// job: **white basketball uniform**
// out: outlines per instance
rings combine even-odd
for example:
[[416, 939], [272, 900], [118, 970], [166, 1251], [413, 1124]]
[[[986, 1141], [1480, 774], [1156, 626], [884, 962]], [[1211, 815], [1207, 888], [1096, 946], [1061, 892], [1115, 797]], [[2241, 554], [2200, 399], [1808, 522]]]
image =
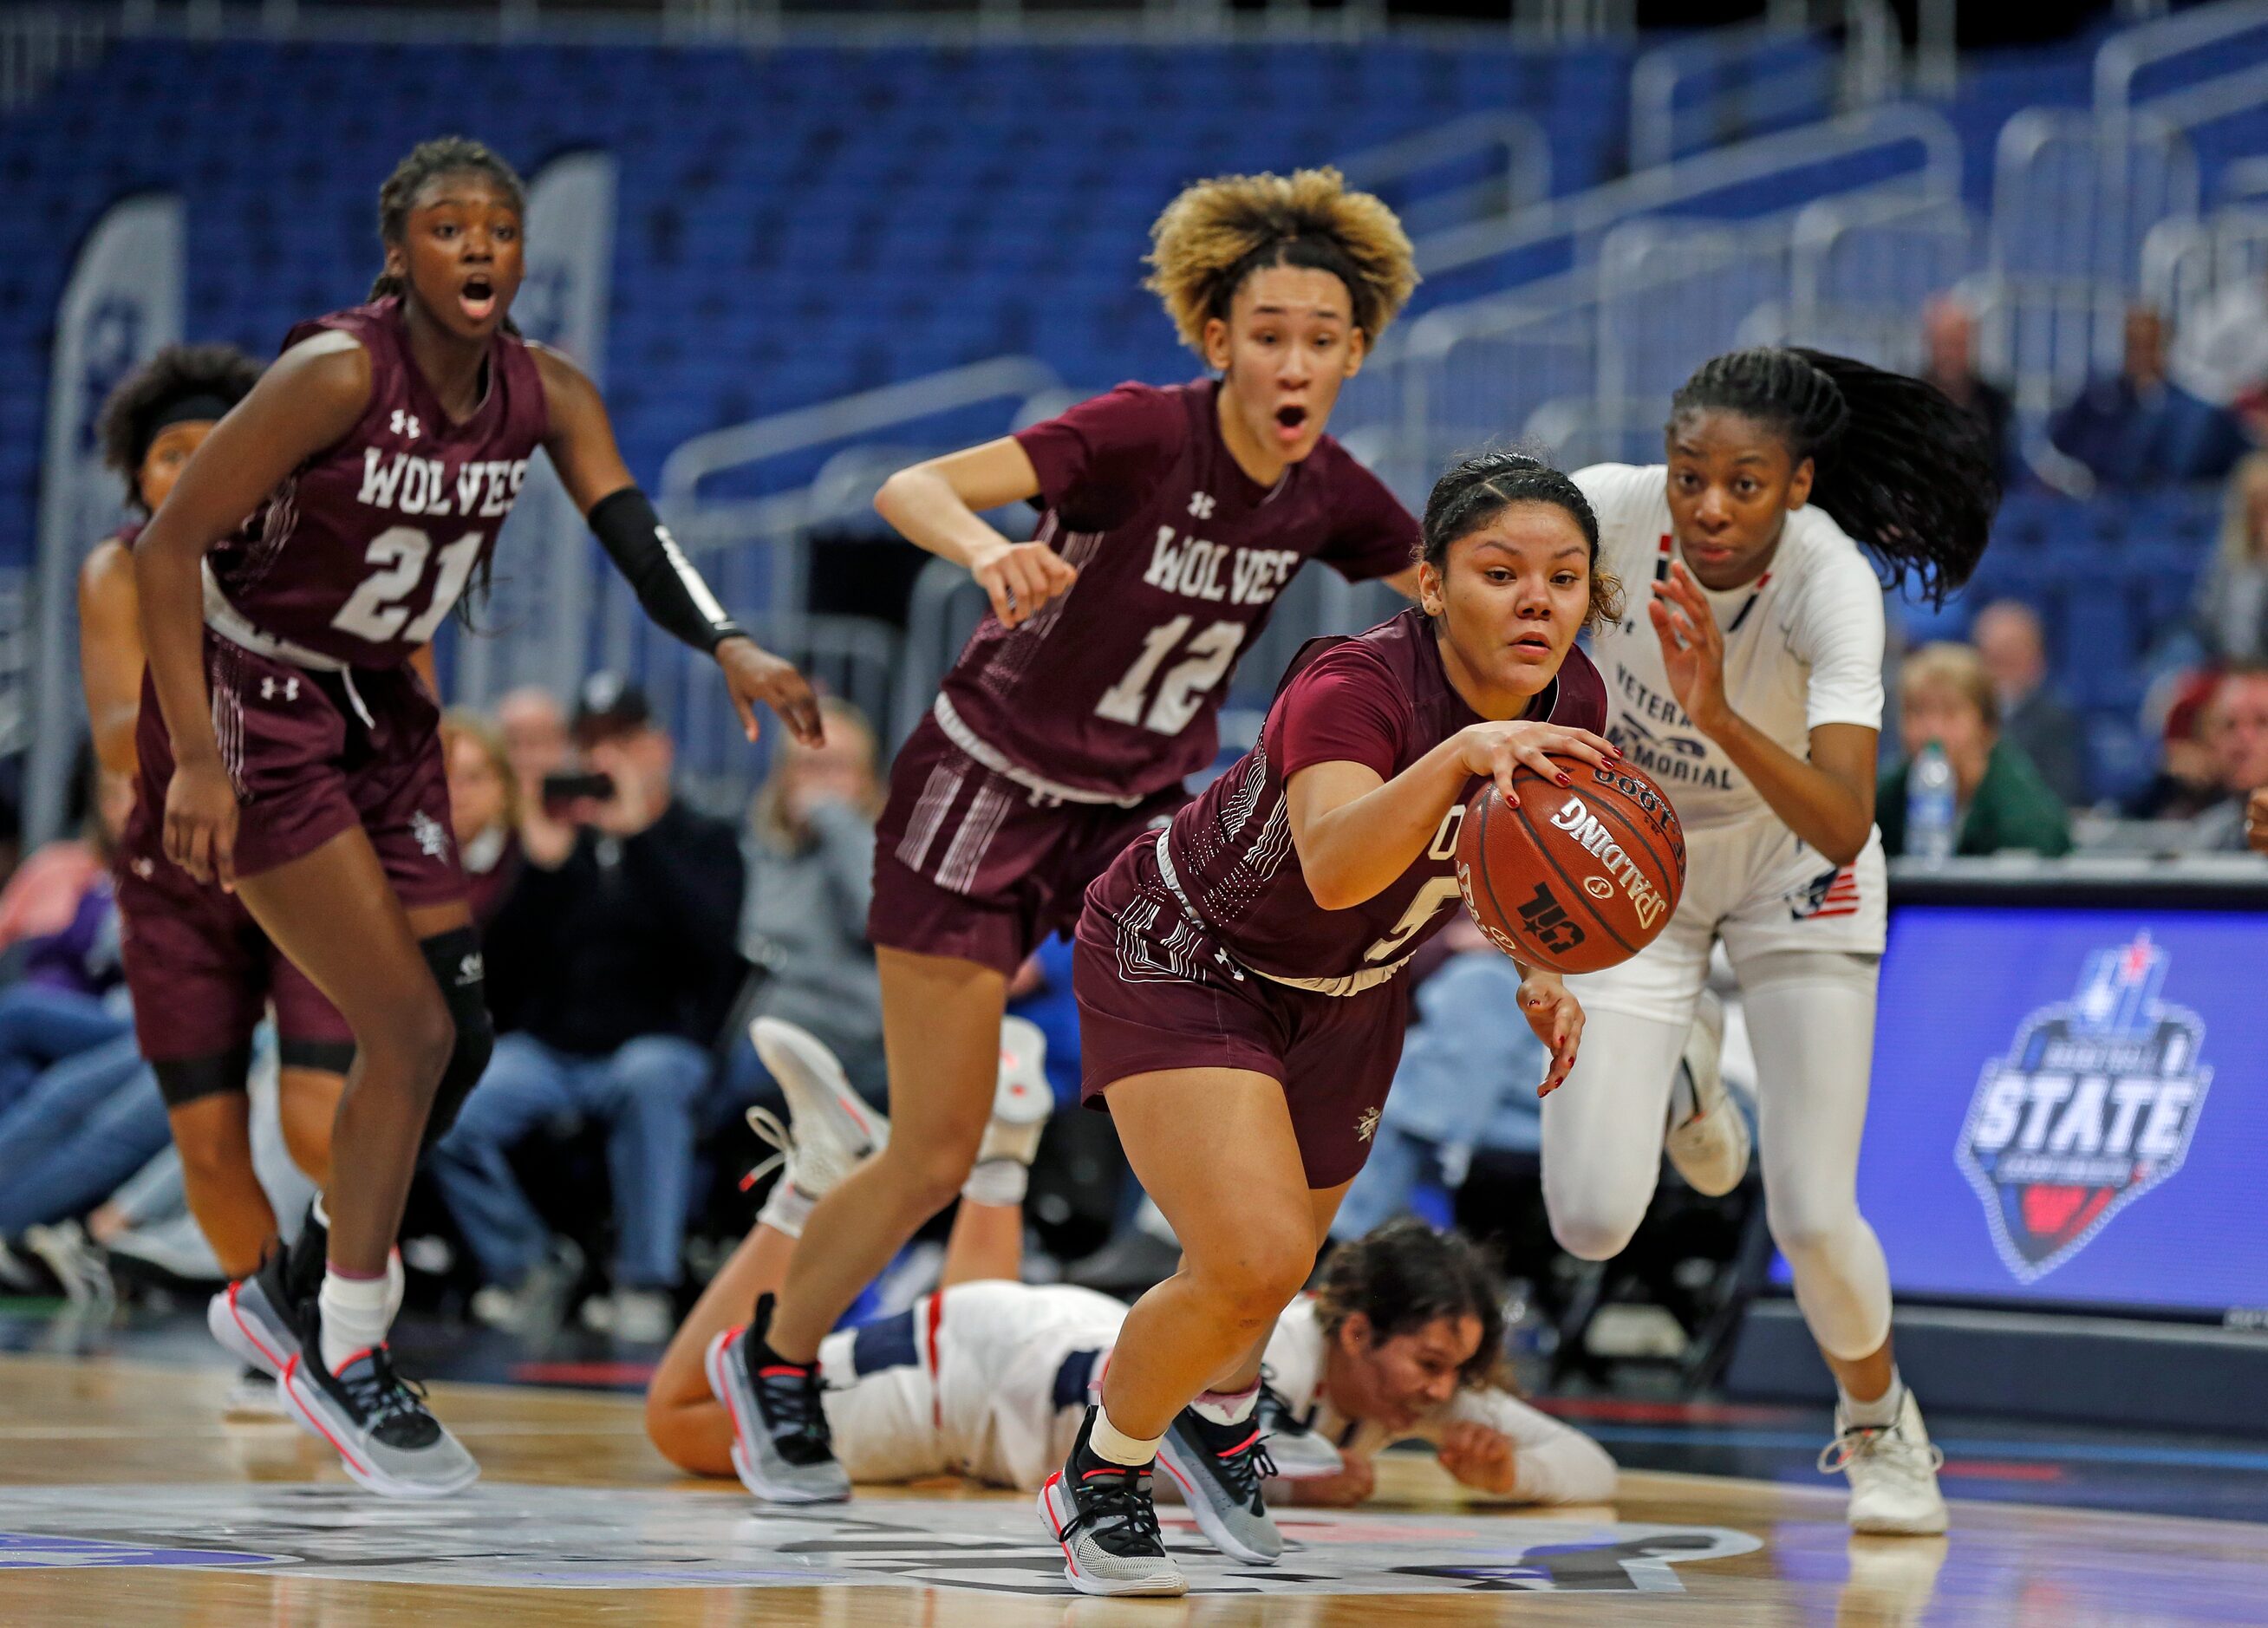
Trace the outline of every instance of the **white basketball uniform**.
[[[826, 1411], [836, 1455], [854, 1481], [875, 1483], [959, 1472], [996, 1484], [1034, 1490], [1064, 1462], [1129, 1308], [1121, 1301], [1078, 1287], [989, 1281], [961, 1284], [924, 1297], [907, 1313], [827, 1337], [820, 1351]], [[1616, 1470], [1607, 1454], [1588, 1438], [1498, 1389], [1466, 1388], [1405, 1433], [1344, 1419], [1322, 1395], [1325, 1341], [1312, 1300], [1302, 1295], [1280, 1315], [1264, 1358], [1272, 1381], [1293, 1409], [1344, 1449], [1367, 1455], [1403, 1436], [1437, 1442], [1448, 1422], [1469, 1418], [1499, 1431], [1514, 1442], [1518, 1497], [1536, 1503], [1598, 1502], [1612, 1496]]]
[[[1676, 554], [1663, 468], [1598, 465], [1574, 475], [1599, 519], [1602, 565], [1622, 580], [1628, 600], [1623, 618], [1595, 634], [1592, 655], [1608, 681], [1610, 738], [1672, 800], [1687, 836], [1688, 870], [1680, 905], [1656, 942], [1620, 967], [1566, 980], [1588, 1016], [1583, 1047], [1567, 1081], [1543, 1103], [1543, 1186], [1556, 1234], [1573, 1254], [1601, 1260], [1618, 1252], [1639, 1223], [1654, 1189], [1675, 1070], [1705, 982], [1712, 943], [1721, 939], [1740, 980], [1758, 1072], [1759, 1142], [1773, 1234], [1792, 1264], [1799, 1301], [1815, 1336], [1831, 1354], [1852, 1359], [1875, 1350], [1888, 1333], [1890, 1307], [1886, 1265], [1855, 1204], [1855, 1173], [1871, 1064], [1876, 973], [1887, 932], [1886, 866], [1878, 830], [1852, 864], [1837, 866], [1792, 831], [1721, 750], [1696, 729], [1671, 692], [1648, 601]], [[1881, 728], [1884, 629], [1881, 587], [1868, 560], [1827, 512], [1809, 505], [1788, 515], [1769, 570], [1755, 582], [1725, 593], [1705, 592], [1725, 642], [1725, 695], [1734, 712], [1793, 756], [1808, 760], [1810, 731], [1828, 723]]]

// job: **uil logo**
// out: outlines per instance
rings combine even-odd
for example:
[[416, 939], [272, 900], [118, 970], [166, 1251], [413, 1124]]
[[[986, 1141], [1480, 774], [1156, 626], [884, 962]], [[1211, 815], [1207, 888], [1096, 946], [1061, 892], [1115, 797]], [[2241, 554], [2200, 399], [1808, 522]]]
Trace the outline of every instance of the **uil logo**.
[[1999, 1254], [2017, 1280], [2030, 1284], [2068, 1260], [2128, 1204], [2179, 1171], [2190, 1147], [2213, 1071], [2199, 1059], [2205, 1030], [2196, 1013], [2159, 1000], [2171, 957], [2143, 932], [2130, 943], [2090, 952], [2072, 1000], [2039, 1008], [2025, 1018], [2007, 1054], [1985, 1063], [1955, 1150], [1956, 1161], [1980, 1197]]

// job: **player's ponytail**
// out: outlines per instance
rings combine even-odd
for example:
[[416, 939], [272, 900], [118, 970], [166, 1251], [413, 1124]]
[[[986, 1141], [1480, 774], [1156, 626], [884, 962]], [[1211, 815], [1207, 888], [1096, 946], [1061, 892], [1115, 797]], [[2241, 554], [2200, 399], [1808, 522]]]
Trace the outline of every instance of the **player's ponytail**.
[[1673, 396], [1670, 423], [1697, 410], [1727, 410], [1756, 420], [1782, 438], [1794, 461], [1815, 460], [1810, 499], [1874, 556], [1892, 586], [1912, 576], [1921, 594], [1934, 604], [1968, 580], [1986, 545], [2001, 490], [1985, 426], [1930, 383], [1843, 357], [1808, 349], [1769, 347], [1726, 353], [1705, 363]]
[[[398, 165], [379, 190], [379, 227], [382, 245], [389, 248], [402, 244], [409, 211], [418, 194], [431, 180], [444, 175], [469, 172], [486, 176], [505, 193], [515, 210], [526, 216], [526, 187], [517, 172], [507, 161], [482, 143], [460, 136], [445, 136], [419, 143]], [[407, 294], [406, 280], [383, 269], [374, 280], [368, 296], [370, 301]], [[517, 336], [519, 332], [508, 315], [502, 325], [504, 331]]]
[[1440, 1232], [1412, 1216], [1386, 1223], [1357, 1240], [1337, 1245], [1325, 1263], [1314, 1293], [1320, 1325], [1327, 1337], [1334, 1338], [1351, 1316], [1359, 1312], [1369, 1322], [1374, 1341], [1416, 1332], [1439, 1319], [1472, 1317], [1480, 1323], [1481, 1337], [1475, 1352], [1458, 1371], [1461, 1385], [1484, 1384], [1496, 1376], [1503, 1363], [1505, 1288], [1491, 1262], [1475, 1242], [1457, 1232]]
[[1622, 615], [1623, 592], [1617, 578], [1599, 566], [1600, 538], [1596, 516], [1581, 490], [1568, 475], [1528, 454], [1511, 450], [1490, 450], [1469, 455], [1454, 463], [1437, 480], [1426, 505], [1421, 527], [1419, 560], [1444, 571], [1450, 544], [1487, 526], [1506, 508], [1521, 502], [1546, 503], [1563, 509], [1580, 528], [1588, 546], [1592, 598], [1585, 625], [1594, 627]]

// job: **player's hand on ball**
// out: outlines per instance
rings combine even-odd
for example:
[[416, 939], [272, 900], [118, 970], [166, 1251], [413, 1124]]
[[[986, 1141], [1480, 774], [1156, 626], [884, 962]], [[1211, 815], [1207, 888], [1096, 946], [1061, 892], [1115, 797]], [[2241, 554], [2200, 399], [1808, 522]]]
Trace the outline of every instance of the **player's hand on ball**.
[[1005, 626], [1014, 627], [1027, 620], [1049, 601], [1069, 589], [1076, 578], [1077, 571], [1045, 543], [1027, 542], [1001, 545], [971, 562], [972, 575], [988, 593], [993, 613]]
[[217, 880], [225, 888], [233, 890], [233, 845], [239, 817], [236, 791], [225, 768], [217, 760], [208, 764], [177, 764], [166, 799], [163, 837], [165, 855], [202, 885]]
[[1572, 784], [1563, 764], [1552, 761], [1554, 757], [1571, 759], [1597, 766], [1609, 766], [1620, 760], [1617, 749], [1606, 739], [1586, 730], [1543, 722], [1517, 720], [1469, 725], [1458, 735], [1462, 765], [1469, 774], [1491, 777], [1507, 805], [1517, 808], [1521, 802], [1513, 788], [1514, 773], [1522, 767], [1563, 787]]
[[796, 739], [807, 746], [820, 745], [824, 736], [817, 699], [806, 677], [791, 663], [762, 649], [750, 637], [726, 638], [715, 652], [747, 740], [758, 740], [761, 722], [755, 707], [759, 704], [768, 706], [782, 718]]
[[2268, 786], [2251, 792], [2247, 802], [2245, 836], [2248, 846], [2256, 852], [2268, 853]]
[[1586, 1019], [1581, 1006], [1557, 974], [1539, 970], [1528, 970], [1518, 993], [1521, 1010], [1534, 1032], [1550, 1051], [1550, 1065], [1538, 1090], [1539, 1098], [1548, 1095], [1565, 1080], [1575, 1061]]
[[1461, 1484], [1498, 1495], [1509, 1495], [1516, 1487], [1516, 1459], [1513, 1442], [1506, 1435], [1474, 1420], [1460, 1420], [1447, 1425], [1438, 1450], [1440, 1464]]
[[1653, 584], [1648, 612], [1663, 653], [1667, 680], [1678, 703], [1704, 735], [1713, 733], [1727, 711], [1724, 689], [1724, 641], [1712, 611], [1698, 583], [1683, 561], [1673, 561], [1668, 579]]

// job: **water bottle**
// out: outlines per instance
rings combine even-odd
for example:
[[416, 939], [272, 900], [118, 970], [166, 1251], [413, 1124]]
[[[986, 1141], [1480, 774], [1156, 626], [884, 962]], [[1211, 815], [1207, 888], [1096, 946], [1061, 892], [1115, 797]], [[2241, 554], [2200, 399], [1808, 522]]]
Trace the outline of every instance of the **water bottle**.
[[1906, 855], [1928, 864], [1940, 863], [1953, 856], [1956, 839], [1957, 808], [1954, 771], [1940, 744], [1933, 740], [1925, 745], [1911, 767], [1907, 783]]

